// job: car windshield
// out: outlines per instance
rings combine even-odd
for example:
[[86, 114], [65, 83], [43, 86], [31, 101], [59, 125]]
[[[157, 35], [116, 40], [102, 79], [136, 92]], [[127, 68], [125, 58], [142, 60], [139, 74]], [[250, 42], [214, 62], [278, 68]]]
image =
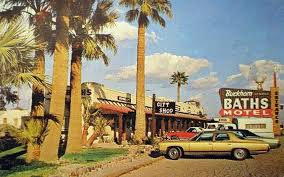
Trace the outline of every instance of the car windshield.
[[185, 131], [188, 132], [194, 132], [194, 133], [198, 132], [196, 128], [189, 128]]

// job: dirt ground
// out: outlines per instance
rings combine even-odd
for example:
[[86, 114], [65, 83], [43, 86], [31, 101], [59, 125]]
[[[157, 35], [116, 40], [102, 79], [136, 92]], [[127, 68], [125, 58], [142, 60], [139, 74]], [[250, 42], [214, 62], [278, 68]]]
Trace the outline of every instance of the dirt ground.
[[243, 161], [236, 161], [231, 159], [230, 156], [186, 156], [176, 161], [167, 159], [163, 159], [156, 162], [151, 165], [132, 171], [122, 176], [123, 177], [189, 177], [284, 177], [284, 137], [281, 137], [282, 146], [280, 148], [271, 150], [270, 152], [265, 154], [255, 155]]

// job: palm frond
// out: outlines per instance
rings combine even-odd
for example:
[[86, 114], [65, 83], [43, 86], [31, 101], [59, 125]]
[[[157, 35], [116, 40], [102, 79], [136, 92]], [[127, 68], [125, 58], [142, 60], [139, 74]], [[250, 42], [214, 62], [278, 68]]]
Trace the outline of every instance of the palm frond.
[[143, 26], [147, 28], [150, 22], [149, 19], [146, 14], [140, 12], [140, 15], [138, 19], [138, 24]]
[[92, 30], [96, 31], [94, 32], [100, 31], [107, 27], [112, 26], [116, 23], [115, 22], [119, 17], [119, 13], [115, 10], [111, 10], [113, 6], [113, 1], [111, 0], [101, 0], [103, 1], [99, 1], [95, 10], [91, 18], [90, 25], [92, 26]]
[[26, 8], [23, 6], [13, 6], [12, 8], [8, 9], [5, 10], [0, 12], [0, 21], [7, 20], [9, 22], [18, 18], [22, 15], [23, 11]]
[[185, 72], [181, 72], [177, 71], [178, 72], [174, 72], [173, 76], [172, 74], [170, 78], [171, 82], [169, 83], [173, 84], [177, 83], [183, 85], [189, 84], [188, 83], [188, 77], [190, 77], [186, 75]]
[[18, 86], [28, 83], [29, 85], [33, 85], [40, 88], [43, 87], [50, 91], [51, 89], [50, 83], [49, 85], [47, 82], [46, 80], [45, 82], [45, 76], [43, 75], [32, 73], [15, 73], [15, 75], [7, 78], [7, 79], [4, 83], [16, 86], [16, 87], [20, 87]]
[[132, 22], [136, 20], [137, 20], [137, 19], [139, 16], [139, 9], [131, 9], [133, 10], [129, 10], [126, 14], [126, 18], [128, 22]]
[[27, 29], [19, 22], [15, 22], [8, 24], [5, 22], [0, 22], [0, 26], [3, 26], [4, 31], [0, 32], [0, 65], [2, 71], [7, 72], [8, 72], [15, 69], [16, 68], [21, 66], [21, 64], [26, 63], [26, 64], [31, 61], [33, 57], [33, 53], [32, 52], [39, 47], [39, 46], [35, 44], [34, 39], [32, 32], [32, 29], [31, 31], [27, 31]]
[[158, 23], [163, 27], [167, 26], [166, 25], [165, 20], [161, 17], [156, 9], [153, 9], [152, 12], [151, 16], [153, 20], [153, 21]]
[[138, 5], [138, 1], [136, 0], [120, 0], [119, 3], [119, 5], [123, 6], [128, 8], [129, 7], [133, 9]]

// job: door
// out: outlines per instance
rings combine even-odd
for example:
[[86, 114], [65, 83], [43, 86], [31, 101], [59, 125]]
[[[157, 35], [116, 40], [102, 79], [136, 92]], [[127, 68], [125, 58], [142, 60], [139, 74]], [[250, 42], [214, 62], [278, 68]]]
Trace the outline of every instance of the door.
[[227, 152], [231, 151], [233, 143], [234, 142], [231, 142], [228, 134], [226, 133], [216, 133], [214, 139], [215, 137], [213, 144], [213, 151], [216, 152]]

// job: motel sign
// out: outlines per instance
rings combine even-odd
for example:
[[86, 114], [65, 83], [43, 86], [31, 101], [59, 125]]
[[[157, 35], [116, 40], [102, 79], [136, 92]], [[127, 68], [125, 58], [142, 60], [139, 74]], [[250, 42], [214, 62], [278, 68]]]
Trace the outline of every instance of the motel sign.
[[222, 116], [228, 116], [249, 117], [272, 117], [271, 100], [271, 98], [270, 91], [264, 91], [254, 90], [242, 89], [222, 88], [219, 90], [219, 94], [221, 99], [222, 109], [218, 112]]

